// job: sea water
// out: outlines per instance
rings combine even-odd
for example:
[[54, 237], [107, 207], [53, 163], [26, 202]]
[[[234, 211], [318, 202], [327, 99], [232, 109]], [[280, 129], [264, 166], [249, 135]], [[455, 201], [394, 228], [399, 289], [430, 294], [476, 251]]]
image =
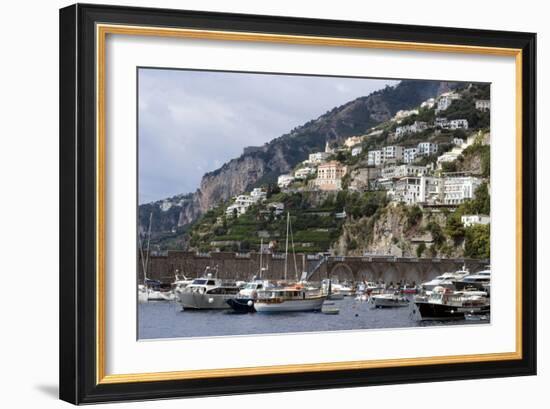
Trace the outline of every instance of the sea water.
[[441, 321], [414, 321], [409, 307], [373, 309], [367, 302], [356, 300], [352, 297], [346, 297], [342, 300], [331, 301], [339, 310], [339, 314], [325, 314], [321, 312], [302, 312], [266, 314], [258, 313], [236, 313], [231, 310], [182, 310], [181, 305], [175, 302], [152, 301], [138, 304], [138, 339], [193, 337], [202, 337], [312, 332], [417, 327], [421, 326], [474, 324], [465, 320]]

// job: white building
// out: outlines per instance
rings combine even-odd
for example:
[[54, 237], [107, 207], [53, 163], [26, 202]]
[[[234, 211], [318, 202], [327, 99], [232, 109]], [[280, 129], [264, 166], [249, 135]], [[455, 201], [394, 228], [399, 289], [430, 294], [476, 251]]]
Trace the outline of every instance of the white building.
[[457, 94], [453, 92], [449, 92], [441, 95], [437, 101], [437, 104], [436, 113], [443, 111], [445, 111], [451, 104], [453, 100], [455, 100], [460, 99], [460, 95]]
[[444, 204], [451, 205], [458, 205], [469, 199], [473, 199], [475, 195], [475, 191], [482, 183], [482, 179], [480, 178], [469, 176], [460, 176], [458, 177], [450, 176], [444, 178], [443, 183], [442, 199]]
[[299, 169], [294, 172], [294, 178], [299, 180], [303, 180], [310, 176], [311, 175], [315, 174], [316, 170], [314, 167], [304, 167]]
[[381, 178], [400, 178], [408, 176], [420, 176], [427, 175], [430, 169], [426, 166], [419, 166], [409, 165], [403, 164], [405, 165], [392, 166], [386, 167], [381, 169]]
[[361, 154], [362, 150], [362, 148], [361, 146], [357, 146], [352, 149], [351, 154], [352, 156], [356, 156], [360, 154]]
[[413, 163], [415, 160], [417, 156], [418, 152], [418, 148], [417, 147], [413, 147], [411, 148], [405, 148], [403, 151], [403, 161], [407, 164]]
[[331, 153], [325, 152], [318, 152], [310, 154], [309, 155], [308, 162], [313, 164], [317, 164], [322, 163], [328, 159], [331, 155]]
[[284, 203], [280, 202], [272, 202], [267, 205], [267, 209], [271, 211], [273, 211], [274, 215], [278, 216], [282, 214], [283, 214], [285, 207]]
[[449, 128], [453, 130], [458, 129], [468, 129], [468, 121], [465, 119], [454, 119], [456, 120], [451, 120], [449, 123]]
[[367, 157], [367, 161], [369, 166], [380, 166], [383, 162], [383, 154], [382, 150], [372, 150], [368, 152]]
[[430, 142], [422, 142], [418, 144], [418, 150], [417, 154], [420, 156], [426, 156], [436, 154], [438, 151], [438, 144]]
[[395, 133], [397, 137], [403, 136], [408, 134], [412, 134], [424, 131], [428, 128], [428, 124], [425, 122], [420, 121], [416, 121], [413, 123], [414, 124], [401, 126], [396, 128]]
[[395, 121], [398, 123], [399, 123], [404, 119], [412, 115], [418, 115], [418, 110], [414, 109], [412, 110], [399, 110], [395, 115], [393, 119]]
[[446, 118], [442, 117], [436, 117], [434, 122], [434, 126], [437, 127], [443, 128], [444, 129], [448, 128], [449, 124], [449, 122]]
[[477, 109], [481, 111], [485, 111], [490, 110], [490, 100], [476, 100], [475, 103], [476, 110]]
[[294, 177], [291, 175], [287, 174], [283, 174], [278, 177], [277, 185], [278, 183], [279, 188], [286, 188], [294, 181]]
[[429, 98], [429, 99], [421, 103], [421, 108], [425, 108], [430, 109], [435, 105], [435, 99], [433, 98]]
[[391, 146], [387, 146], [382, 149], [383, 160], [386, 161], [394, 160], [397, 161], [403, 160], [403, 152], [404, 148], [401, 146], [393, 145]]
[[351, 136], [353, 137], [349, 137], [344, 141], [344, 145], [348, 148], [352, 148], [352, 147], [361, 143], [363, 139], [363, 136]]
[[462, 217], [461, 215], [461, 220], [464, 226], [467, 227], [474, 225], [480, 224], [482, 225], [486, 225], [490, 223], [490, 216], [484, 215], [463, 215]]
[[456, 146], [462, 146], [464, 143], [465, 142], [463, 138], [461, 138], [455, 137], [454, 139], [453, 137], [452, 143]]
[[395, 182], [392, 201], [403, 202], [410, 205], [422, 203], [428, 203], [433, 204], [439, 201], [441, 190], [441, 178], [423, 176], [408, 176], [399, 179]]
[[250, 196], [254, 202], [254, 203], [265, 200], [267, 196], [267, 192], [264, 189], [260, 188], [255, 188], [251, 191]]
[[226, 213], [227, 218], [228, 217], [232, 217], [236, 215], [238, 217], [243, 214], [246, 213], [246, 207], [242, 206], [238, 204], [235, 203], [227, 207], [225, 214]]

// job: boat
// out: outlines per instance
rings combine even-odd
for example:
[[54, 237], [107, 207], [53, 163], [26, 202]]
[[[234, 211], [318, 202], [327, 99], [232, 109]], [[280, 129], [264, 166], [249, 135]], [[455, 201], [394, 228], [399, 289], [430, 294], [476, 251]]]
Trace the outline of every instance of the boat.
[[455, 288], [454, 282], [462, 279], [471, 273], [464, 267], [462, 269], [455, 272], [447, 272], [429, 281], [425, 282], [421, 284], [422, 289], [426, 291], [431, 291], [437, 287], [441, 287], [448, 288], [454, 290]]
[[409, 307], [409, 300], [405, 297], [396, 292], [392, 293], [388, 293], [373, 295], [369, 297], [369, 303], [372, 308], [386, 308], [405, 307]]
[[263, 240], [262, 238], [260, 245], [259, 277], [254, 277], [251, 281], [244, 284], [235, 298], [232, 298], [226, 301], [229, 306], [236, 312], [243, 313], [255, 312], [254, 303], [257, 297], [257, 292], [266, 288], [271, 284], [266, 280], [262, 280], [262, 275], [268, 268], [263, 266]]
[[202, 277], [195, 279], [178, 294], [178, 301], [184, 310], [188, 309], [195, 310], [229, 309], [230, 307], [226, 300], [234, 298], [240, 290], [233, 281], [226, 281], [212, 277], [212, 274], [208, 273]]
[[231, 298], [226, 301], [229, 306], [236, 312], [245, 313], [251, 312], [255, 312], [254, 304], [257, 298], [257, 293], [265, 288], [267, 288], [269, 284], [267, 281], [259, 280], [254, 280], [245, 284], [244, 288], [240, 289], [235, 298]]
[[488, 315], [490, 312], [490, 301], [485, 292], [481, 291], [453, 291], [447, 288], [437, 286], [434, 290], [424, 295], [418, 296], [414, 300], [414, 307], [412, 311], [413, 318], [420, 320], [446, 320], [465, 319], [465, 314], [475, 314]]
[[402, 294], [414, 294], [418, 293], [418, 288], [415, 286], [404, 285], [400, 290]]
[[301, 281], [295, 284], [290, 284], [287, 280], [288, 250], [289, 238], [291, 239], [296, 279], [298, 281], [298, 272], [296, 260], [289, 212], [287, 212], [287, 226], [285, 252], [284, 279], [282, 283], [278, 286], [274, 286], [270, 288], [257, 291], [257, 297], [254, 306], [255, 310], [260, 313], [298, 312], [305, 311], [319, 311], [327, 297], [327, 293], [320, 288], [312, 287], [305, 281]]
[[312, 311], [318, 311], [322, 309], [323, 304], [328, 295], [323, 294], [320, 289], [316, 289], [308, 288], [302, 285], [298, 284], [291, 286], [285, 286], [272, 288], [261, 291], [258, 291], [258, 296], [254, 305], [255, 310], [259, 313], [301, 312]]
[[467, 289], [484, 290], [485, 286], [490, 284], [491, 278], [491, 270], [484, 270], [478, 272], [474, 274], [467, 275], [461, 279], [453, 282], [456, 290], [463, 290]]
[[328, 315], [335, 315], [339, 314], [340, 310], [339, 309], [335, 304], [336, 303], [328, 301], [323, 303], [321, 310], [322, 313]]

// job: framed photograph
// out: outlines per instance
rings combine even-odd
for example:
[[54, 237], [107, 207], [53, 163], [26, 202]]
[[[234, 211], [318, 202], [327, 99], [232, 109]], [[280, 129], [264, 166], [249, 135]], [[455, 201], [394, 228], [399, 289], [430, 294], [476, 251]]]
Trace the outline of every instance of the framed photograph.
[[90, 5], [74, 5], [60, 10], [60, 309], [60, 399], [76, 404], [113, 401], [345, 387], [536, 374], [536, 241], [535, 72], [536, 34], [528, 33]]

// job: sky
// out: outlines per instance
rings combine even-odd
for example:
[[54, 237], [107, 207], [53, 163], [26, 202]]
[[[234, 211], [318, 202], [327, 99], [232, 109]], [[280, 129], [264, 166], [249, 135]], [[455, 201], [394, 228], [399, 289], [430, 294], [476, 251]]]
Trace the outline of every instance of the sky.
[[203, 174], [216, 169], [231, 159], [239, 156], [245, 146], [259, 146], [310, 120], [318, 117], [334, 107], [398, 82], [391, 80], [238, 73], [140, 68], [138, 74], [139, 200], [140, 204], [167, 198], [177, 194], [194, 192], [199, 186]]

